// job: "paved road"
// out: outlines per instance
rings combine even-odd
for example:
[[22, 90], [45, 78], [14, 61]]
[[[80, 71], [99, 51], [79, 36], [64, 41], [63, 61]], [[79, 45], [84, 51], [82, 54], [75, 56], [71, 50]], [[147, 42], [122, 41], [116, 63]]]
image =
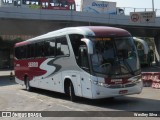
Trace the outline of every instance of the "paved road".
[[[27, 92], [24, 88], [24, 86], [19, 85], [14, 82], [14, 80], [11, 81], [8, 76], [0, 76], [0, 110], [3, 111], [102, 111], [100, 112], [107, 111], [160, 111], [160, 89], [155, 89], [147, 87], [143, 89], [143, 91], [141, 94], [131, 95], [120, 97], [118, 97], [112, 100], [107, 99], [95, 100], [91, 100], [80, 98], [79, 99], [76, 103], [69, 101], [68, 97], [63, 94], [37, 89], [36, 89], [32, 92]], [[98, 117], [98, 119], [103, 119], [107, 120], [112, 118], [110, 117], [105, 118], [99, 117]], [[137, 118], [126, 118], [126, 120], [132, 120]], [[113, 118], [116, 120], [123, 119], [118, 117], [119, 118], [115, 117]], [[60, 118], [62, 119], [66, 119], [68, 120], [70, 118]], [[75, 117], [71, 117], [72, 120]], [[48, 118], [51, 119], [53, 118]], [[80, 118], [75, 118], [78, 119]], [[157, 119], [159, 118], [154, 118]]]

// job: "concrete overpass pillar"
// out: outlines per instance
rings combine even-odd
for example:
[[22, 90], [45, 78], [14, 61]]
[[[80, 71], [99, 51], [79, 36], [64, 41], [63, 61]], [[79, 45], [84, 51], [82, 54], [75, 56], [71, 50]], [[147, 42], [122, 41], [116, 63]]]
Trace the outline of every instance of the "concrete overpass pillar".
[[160, 65], [160, 35], [156, 35], [158, 36], [154, 37], [155, 45], [155, 51], [156, 63], [159, 67]]

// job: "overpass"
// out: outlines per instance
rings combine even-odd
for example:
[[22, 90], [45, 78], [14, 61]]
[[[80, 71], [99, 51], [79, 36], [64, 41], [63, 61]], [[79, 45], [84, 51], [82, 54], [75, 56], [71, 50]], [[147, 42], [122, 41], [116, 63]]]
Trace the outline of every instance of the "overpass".
[[114, 26], [126, 29], [131, 32], [132, 36], [151, 37], [155, 37], [160, 34], [160, 17], [155, 18], [155, 23], [134, 23], [130, 21], [130, 16], [120, 15], [114, 15], [87, 13], [75, 11], [52, 10], [32, 9], [23, 8], [19, 8], [13, 7], [15, 8], [8, 8], [10, 7], [5, 8], [1, 7], [0, 10], [0, 26], [1, 24], [0, 30], [0, 34], [11, 34], [11, 35], [15, 34], [36, 35], [43, 34], [49, 31], [65, 27], [73, 26], [92, 25], [97, 25]]
[[146, 37], [153, 37], [155, 38], [155, 42], [157, 46], [158, 51], [160, 54], [160, 17], [156, 17], [154, 23], [134, 23], [130, 21], [130, 16], [120, 15], [100, 14], [89, 13], [74, 11], [53, 10], [32, 9], [31, 9], [16, 7], [10, 8], [12, 7], [1, 7], [0, 10], [0, 34], [3, 35], [13, 35], [17, 34], [28, 35], [38, 35], [43, 34], [47, 32], [66, 27], [73, 26], [95, 25], [112, 26], [123, 28], [129, 31], [133, 36]]

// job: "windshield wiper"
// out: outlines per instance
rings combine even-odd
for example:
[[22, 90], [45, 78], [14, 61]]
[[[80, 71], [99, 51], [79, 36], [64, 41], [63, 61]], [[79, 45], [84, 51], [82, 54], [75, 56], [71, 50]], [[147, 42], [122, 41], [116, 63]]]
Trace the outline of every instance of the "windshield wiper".
[[122, 58], [124, 63], [131, 74], [134, 75], [134, 72], [128, 63], [124, 58]]

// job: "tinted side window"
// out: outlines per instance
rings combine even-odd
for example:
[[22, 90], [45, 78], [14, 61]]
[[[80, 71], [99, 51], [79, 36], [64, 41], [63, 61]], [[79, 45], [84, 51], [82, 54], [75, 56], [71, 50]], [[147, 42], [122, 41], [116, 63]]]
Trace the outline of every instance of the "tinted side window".
[[27, 48], [27, 58], [34, 58], [35, 56], [35, 47], [34, 49], [35, 45], [36, 44], [30, 44], [26, 46]]
[[61, 39], [61, 51], [63, 54], [64, 55], [69, 55], [69, 48], [67, 43], [67, 39], [65, 37]]
[[62, 39], [58, 38], [56, 40], [56, 54], [57, 56], [62, 55], [64, 54], [61, 52], [61, 40]]
[[36, 43], [35, 46], [35, 57], [43, 57], [48, 56], [46, 57], [51, 56], [55, 56], [55, 50], [56, 44], [55, 46], [55, 41], [53, 38], [52, 40], [48, 40], [47, 42], [47, 40], [40, 42]]
[[22, 57], [22, 59], [25, 59], [27, 55], [27, 50], [26, 46], [23, 46], [22, 49], [23, 52], [21, 53]]
[[78, 55], [79, 48], [81, 40], [84, 36], [83, 35], [75, 34], [71, 34], [69, 35], [72, 46], [74, 54], [75, 54], [75, 57], [79, 56]]
[[44, 54], [45, 56], [49, 56], [50, 54], [50, 49], [49, 42], [48, 41], [44, 41]]
[[35, 44], [31, 44], [30, 47], [30, 57], [33, 58], [35, 57]]
[[35, 49], [36, 53], [35, 57], [43, 57], [45, 54], [44, 42], [39, 42], [35, 44]]
[[57, 56], [62, 55], [67, 55], [68, 57], [69, 53], [69, 48], [67, 43], [67, 39], [64, 37], [60, 37], [62, 38], [57, 38], [56, 41], [56, 54]]
[[15, 56], [18, 60], [20, 58], [20, 54], [19, 49], [20, 51], [19, 47], [16, 47], [15, 50]]
[[49, 53], [50, 51], [49, 55], [51, 56], [55, 56], [55, 50], [56, 46], [55, 39], [53, 39], [47, 42], [49, 42]]
[[22, 46], [20, 47], [16, 47], [15, 50], [15, 57], [18, 59], [25, 59], [26, 57], [26, 46]]
[[44, 41], [44, 55], [47, 56], [55, 56], [55, 47], [56, 47], [55, 43], [55, 39], [51, 39], [53, 40]]

